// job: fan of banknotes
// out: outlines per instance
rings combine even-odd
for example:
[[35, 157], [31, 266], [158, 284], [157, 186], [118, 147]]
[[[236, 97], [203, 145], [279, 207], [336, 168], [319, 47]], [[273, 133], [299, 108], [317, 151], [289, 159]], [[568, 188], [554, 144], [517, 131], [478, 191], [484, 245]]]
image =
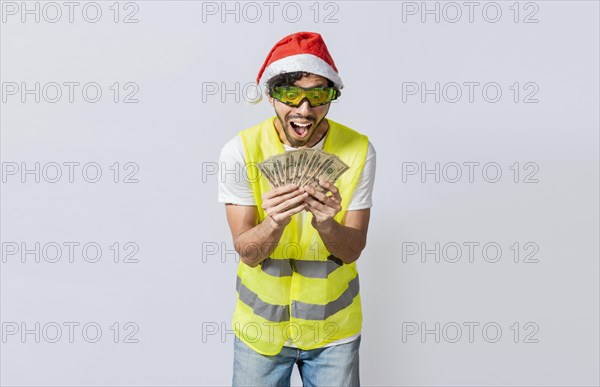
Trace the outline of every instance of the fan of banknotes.
[[349, 166], [341, 160], [338, 156], [319, 149], [298, 149], [271, 156], [257, 164], [261, 172], [268, 180], [272, 188], [293, 184], [300, 186], [310, 185], [322, 193], [327, 191], [319, 185], [319, 180], [322, 179], [335, 183], [342, 174], [349, 169]]

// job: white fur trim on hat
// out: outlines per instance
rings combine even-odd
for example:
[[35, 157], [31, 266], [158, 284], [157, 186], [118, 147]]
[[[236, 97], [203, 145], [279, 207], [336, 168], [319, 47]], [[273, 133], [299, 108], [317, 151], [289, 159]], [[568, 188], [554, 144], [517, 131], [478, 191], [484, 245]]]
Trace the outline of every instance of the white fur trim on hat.
[[342, 89], [343, 85], [342, 81], [337, 72], [326, 62], [317, 56], [310, 54], [298, 54], [283, 58], [273, 62], [267, 67], [263, 73], [259, 84], [263, 85], [271, 78], [282, 73], [286, 73], [300, 71], [307, 72], [322, 76], [332, 81], [338, 89]]

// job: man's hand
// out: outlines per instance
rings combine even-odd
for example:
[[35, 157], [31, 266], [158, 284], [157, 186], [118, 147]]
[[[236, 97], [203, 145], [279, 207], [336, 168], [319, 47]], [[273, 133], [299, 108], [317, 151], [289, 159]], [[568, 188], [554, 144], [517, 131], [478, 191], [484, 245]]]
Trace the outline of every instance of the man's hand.
[[292, 185], [278, 187], [267, 192], [262, 195], [262, 207], [267, 214], [266, 218], [258, 224], [258, 212], [256, 206], [226, 205], [227, 218], [234, 242], [235, 248], [243, 262], [251, 267], [255, 267], [272, 253], [279, 242], [285, 228], [293, 215], [303, 210], [306, 206], [304, 199], [309, 195], [302, 188]]
[[291, 217], [305, 209], [309, 205], [304, 201], [308, 197], [308, 193], [304, 189], [292, 184], [284, 186], [278, 187], [266, 192], [262, 196], [262, 207], [268, 215], [265, 221], [269, 221], [274, 228], [279, 229], [283, 229], [291, 221]]
[[337, 188], [332, 182], [321, 180], [318, 183], [332, 194], [322, 193], [311, 187], [305, 185], [304, 189], [311, 195], [304, 200], [307, 204], [306, 210], [313, 214], [312, 225], [318, 232], [325, 246], [330, 253], [348, 264], [356, 261], [359, 257], [366, 244], [366, 237], [370, 214], [370, 208], [360, 210], [348, 211], [339, 224], [334, 218], [341, 210], [341, 206], [342, 198]]
[[320, 179], [319, 184], [326, 189], [331, 192], [332, 195], [324, 194], [309, 186], [305, 186], [304, 189], [311, 195], [305, 199], [306, 206], [306, 210], [311, 212], [313, 215], [312, 225], [318, 230], [327, 232], [333, 225], [335, 215], [340, 212], [342, 207], [341, 204], [342, 199], [338, 189], [334, 184], [326, 180]]

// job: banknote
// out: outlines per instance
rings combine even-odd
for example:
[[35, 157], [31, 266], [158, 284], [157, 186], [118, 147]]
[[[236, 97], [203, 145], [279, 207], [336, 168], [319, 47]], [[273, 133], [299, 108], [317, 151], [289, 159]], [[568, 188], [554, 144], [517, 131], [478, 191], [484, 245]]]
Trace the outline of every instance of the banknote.
[[335, 183], [350, 167], [342, 160], [338, 156], [319, 149], [308, 149], [293, 150], [271, 156], [259, 163], [258, 167], [269, 183], [272, 188], [292, 184], [300, 186], [310, 185], [322, 193], [328, 191], [319, 185], [319, 180], [322, 179]]

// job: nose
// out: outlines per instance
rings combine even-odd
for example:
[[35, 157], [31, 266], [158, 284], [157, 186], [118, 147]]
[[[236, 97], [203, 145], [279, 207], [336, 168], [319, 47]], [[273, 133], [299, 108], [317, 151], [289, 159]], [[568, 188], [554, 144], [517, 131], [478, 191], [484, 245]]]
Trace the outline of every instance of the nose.
[[311, 111], [312, 107], [309, 102], [308, 98], [304, 98], [300, 103], [300, 104], [296, 109], [298, 112], [305, 116], [307, 115], [307, 113]]

